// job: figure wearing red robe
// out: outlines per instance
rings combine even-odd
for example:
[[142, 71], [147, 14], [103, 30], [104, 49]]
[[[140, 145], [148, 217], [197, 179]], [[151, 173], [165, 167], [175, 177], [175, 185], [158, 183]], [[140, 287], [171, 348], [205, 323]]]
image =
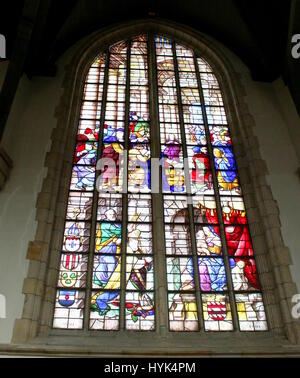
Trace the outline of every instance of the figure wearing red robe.
[[[247, 220], [246, 216], [245, 211], [236, 210], [232, 210], [230, 214], [226, 214], [224, 218], [225, 230], [227, 243], [228, 253], [230, 256], [239, 257], [249, 257], [253, 256], [253, 250], [249, 230], [247, 224]], [[244, 273], [250, 284], [254, 289], [259, 289], [256, 271], [256, 267], [253, 259], [235, 259], [236, 262], [243, 260], [245, 264]]]

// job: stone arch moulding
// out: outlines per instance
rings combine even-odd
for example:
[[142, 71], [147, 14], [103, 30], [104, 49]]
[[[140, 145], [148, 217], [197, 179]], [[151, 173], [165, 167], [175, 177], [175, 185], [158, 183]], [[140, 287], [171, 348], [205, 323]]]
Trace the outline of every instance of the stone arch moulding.
[[[254, 134], [254, 120], [249, 111], [244, 99], [245, 95], [240, 76], [236, 73], [226, 54], [226, 50], [210, 38], [185, 26], [161, 20], [140, 20], [103, 29], [81, 40], [76, 47], [76, 51], [66, 67], [65, 77], [63, 82], [64, 92], [56, 109], [57, 126], [52, 133], [52, 146], [46, 157], [45, 165], [48, 171], [37, 200], [36, 211], [37, 229], [34, 241], [29, 242], [27, 257], [30, 261], [28, 275], [24, 280], [23, 291], [25, 298], [22, 318], [16, 320], [11, 348], [25, 353], [80, 354], [116, 354], [157, 355], [166, 353], [180, 355], [260, 353], [294, 353], [299, 351], [297, 344], [300, 344], [300, 324], [291, 317], [291, 298], [296, 292], [296, 287], [292, 280], [289, 268], [290, 262], [289, 251], [284, 245], [281, 233], [278, 208], [266, 180], [267, 168], [260, 156], [258, 142]], [[211, 65], [220, 83], [232, 136], [235, 153], [256, 256], [258, 269], [270, 331], [261, 333], [199, 334], [186, 335], [170, 333], [166, 329], [160, 328], [150, 335], [119, 332], [83, 333], [79, 331], [52, 330], [51, 325], [56, 283], [60, 244], [62, 236], [73, 150], [85, 74], [95, 56], [113, 43], [131, 36], [149, 31], [168, 36], [192, 48]]]

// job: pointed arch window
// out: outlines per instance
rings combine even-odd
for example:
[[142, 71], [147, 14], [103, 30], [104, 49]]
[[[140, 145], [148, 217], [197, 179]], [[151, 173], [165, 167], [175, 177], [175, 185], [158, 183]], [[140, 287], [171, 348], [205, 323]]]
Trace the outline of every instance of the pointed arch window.
[[[159, 318], [168, 323], [169, 331], [254, 331], [267, 330], [267, 324], [243, 198], [235, 160], [228, 122], [218, 81], [209, 64], [191, 49], [165, 37], [144, 34], [112, 45], [95, 59], [87, 72], [83, 94], [71, 175], [53, 321], [53, 328], [69, 329], [154, 331]], [[161, 301], [166, 301], [168, 313], [161, 312]], [[160, 172], [156, 168], [155, 159], [160, 158]]]

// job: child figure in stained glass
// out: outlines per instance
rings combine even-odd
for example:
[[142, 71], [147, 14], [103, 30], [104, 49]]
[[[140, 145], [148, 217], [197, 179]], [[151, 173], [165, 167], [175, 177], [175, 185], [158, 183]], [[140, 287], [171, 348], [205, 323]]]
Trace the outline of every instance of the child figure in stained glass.
[[220, 255], [222, 250], [221, 247], [221, 242], [219, 234], [215, 230], [214, 226], [210, 225], [204, 227], [202, 227], [198, 230], [196, 234], [197, 246], [197, 252], [201, 255], [216, 256]]
[[249, 282], [247, 278], [244, 273], [245, 263], [245, 261], [241, 260], [235, 262], [234, 259], [230, 259], [230, 262], [232, 278], [234, 290], [238, 291], [241, 290], [247, 290], [249, 287]]

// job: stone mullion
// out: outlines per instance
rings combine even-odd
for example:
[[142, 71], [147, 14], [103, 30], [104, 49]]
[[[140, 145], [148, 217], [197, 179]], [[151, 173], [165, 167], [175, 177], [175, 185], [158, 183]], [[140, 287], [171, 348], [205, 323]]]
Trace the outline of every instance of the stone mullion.
[[[92, 286], [93, 265], [95, 250], [96, 225], [97, 221], [97, 214], [98, 198], [99, 196], [97, 188], [97, 179], [101, 176], [101, 171], [97, 172], [96, 170], [93, 198], [91, 219], [90, 240], [88, 258], [88, 262], [86, 282], [85, 297], [84, 317], [83, 322], [83, 326], [84, 330], [88, 330], [89, 328], [90, 302]], [[105, 59], [105, 66], [103, 86], [102, 97], [102, 103], [100, 115], [100, 119], [98, 140], [97, 163], [101, 157], [103, 149], [103, 137], [104, 131], [105, 113], [107, 97], [108, 78], [109, 58], [109, 51], [107, 49]], [[99, 93], [99, 82], [97, 88]], [[100, 77], [100, 71], [99, 73], [99, 79]]]
[[122, 207], [122, 229], [121, 252], [121, 262], [120, 285], [120, 315], [119, 326], [120, 330], [125, 330], [126, 326], [125, 324], [126, 282], [126, 261], [127, 239], [128, 200], [128, 161], [129, 139], [129, 118], [130, 96], [130, 46], [131, 40], [127, 40], [127, 47], [126, 70], [126, 78], [125, 101], [125, 113], [124, 136], [124, 157], [127, 157], [124, 159], [123, 178], [123, 184]]
[[187, 190], [187, 200], [189, 223], [191, 242], [192, 255], [193, 267], [194, 275], [193, 275], [198, 319], [198, 324], [200, 324], [202, 329], [204, 329], [204, 322], [202, 314], [202, 302], [200, 286], [200, 281], [197, 254], [197, 249], [195, 233], [195, 226], [194, 221], [193, 206], [191, 193], [191, 186], [189, 172], [188, 158], [187, 147], [184, 124], [183, 110], [180, 84], [179, 75], [178, 65], [176, 53], [176, 43], [172, 42], [172, 47], [176, 88], [178, 103], [178, 109], [180, 125], [184, 162], [184, 166], [185, 182]]
[[[168, 329], [168, 319], [166, 315], [168, 314], [167, 297], [167, 288], [165, 258], [164, 214], [163, 209], [162, 178], [159, 164], [151, 164], [151, 178], [152, 200], [152, 210], [153, 224], [152, 228], [153, 238], [154, 279], [155, 299], [155, 318], [156, 328], [163, 337]], [[154, 34], [149, 33], [148, 38], [148, 55], [149, 77], [149, 95], [150, 117], [150, 136], [151, 158], [160, 159], [160, 139], [159, 124], [158, 101], [157, 76], [157, 71]], [[158, 186], [156, 181], [157, 177], [159, 181]], [[154, 189], [154, 185], [158, 191]]]
[[194, 53], [194, 62], [196, 74], [201, 106], [208, 151], [208, 154], [212, 172], [213, 184], [215, 195], [217, 213], [219, 222], [221, 242], [222, 242], [223, 258], [226, 273], [228, 292], [230, 303], [234, 330], [239, 330], [239, 324], [236, 306], [234, 296], [234, 290], [232, 281], [231, 272], [229, 261], [229, 257], [226, 240], [225, 233], [220, 196], [218, 186], [217, 175], [213, 157], [213, 149], [210, 138], [210, 134], [205, 106], [204, 98], [201, 80], [199, 70], [197, 59], [196, 55]]

